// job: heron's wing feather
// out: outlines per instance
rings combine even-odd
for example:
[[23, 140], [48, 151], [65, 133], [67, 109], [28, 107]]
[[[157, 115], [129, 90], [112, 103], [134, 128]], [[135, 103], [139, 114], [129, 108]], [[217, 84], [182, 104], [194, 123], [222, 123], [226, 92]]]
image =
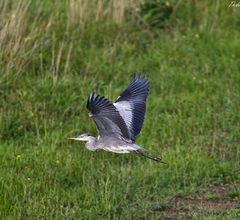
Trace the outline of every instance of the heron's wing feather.
[[144, 121], [144, 117], [146, 109], [146, 100], [149, 90], [149, 81], [140, 77], [134, 77], [133, 79], [125, 90], [123, 91], [114, 104], [117, 109], [124, 120], [128, 128], [130, 135], [130, 139], [135, 142], [136, 137], [140, 132]]
[[111, 136], [119, 138], [124, 137], [122, 138], [129, 139], [130, 141], [130, 136], [126, 125], [125, 122], [114, 105], [107, 99], [104, 97], [99, 96], [94, 93], [91, 93], [88, 98], [87, 105], [87, 109], [89, 110], [89, 114], [90, 116], [94, 121], [98, 129], [100, 137], [107, 136]]

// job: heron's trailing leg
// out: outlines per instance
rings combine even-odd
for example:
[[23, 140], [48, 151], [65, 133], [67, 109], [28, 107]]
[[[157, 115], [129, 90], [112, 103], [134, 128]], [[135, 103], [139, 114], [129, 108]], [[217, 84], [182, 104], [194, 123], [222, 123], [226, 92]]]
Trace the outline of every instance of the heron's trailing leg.
[[153, 160], [161, 163], [165, 163], [164, 160], [163, 162], [161, 158], [153, 157], [143, 153], [144, 152], [139, 151], [135, 151], [135, 153], [136, 153], [140, 156]]

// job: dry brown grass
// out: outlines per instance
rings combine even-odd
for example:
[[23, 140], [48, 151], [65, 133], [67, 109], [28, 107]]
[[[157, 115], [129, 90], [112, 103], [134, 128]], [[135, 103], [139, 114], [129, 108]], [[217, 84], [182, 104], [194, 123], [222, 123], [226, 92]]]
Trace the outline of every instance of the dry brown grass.
[[30, 2], [26, 1], [19, 1], [13, 2], [11, 6], [9, 6], [7, 1], [4, 1], [0, 6], [1, 7], [0, 16], [0, 46], [1, 54], [0, 52], [2, 66], [1, 70], [2, 74], [1, 75], [0, 82], [4, 81], [8, 76], [13, 75], [10, 73], [14, 72], [16, 77], [23, 69], [23, 66], [29, 62], [29, 57], [33, 54], [36, 49], [40, 47], [40, 42], [36, 40], [38, 37], [48, 29], [50, 24], [46, 25], [44, 31], [43, 26], [38, 24], [38, 13], [37, 11], [33, 20], [28, 17], [28, 13], [30, 5]]
[[[60, 11], [57, 9], [47, 21], [42, 22], [41, 12], [42, 12], [44, 8], [41, 3], [37, 3], [39, 7], [34, 7], [34, 18], [30, 17], [32, 9], [33, 2], [25, 0], [21, 1], [14, 1], [10, 5], [8, 1], [3, 1], [0, 4], [0, 48], [1, 52], [0, 54], [2, 65], [0, 83], [4, 82], [10, 76], [16, 76], [24, 72], [24, 68], [29, 62], [29, 57], [35, 55], [41, 57], [41, 51], [44, 46], [45, 48], [45, 36], [51, 36], [50, 50], [51, 56], [51, 61], [48, 68], [49, 68], [55, 78], [59, 74], [60, 70], [66, 72], [68, 71], [70, 64], [73, 44], [70, 40], [62, 39], [59, 41], [56, 37], [55, 39], [54, 26], [59, 24]], [[126, 12], [140, 3], [138, 0], [120, 0], [122, 1], [114, 0], [94, 0], [90, 1], [86, 0], [67, 0], [67, 8], [63, 9], [67, 11], [67, 20], [61, 20], [61, 22], [66, 22], [66, 29], [63, 33], [68, 39], [69, 29], [71, 26], [76, 25], [81, 29], [90, 24], [98, 22], [110, 22], [121, 25], [125, 19]], [[43, 65], [39, 69], [44, 70]], [[40, 51], [37, 55], [36, 51]]]
[[123, 23], [125, 19], [126, 11], [138, 6], [139, 5], [141, 1], [137, 0], [111, 0], [107, 1], [101, 0], [94, 0], [90, 1], [86, 0], [69, 0], [68, 3], [68, 25], [75, 24], [79, 24], [83, 26], [83, 27], [88, 24], [90, 23], [97, 22], [103, 20], [109, 20], [117, 24], [121, 24]]

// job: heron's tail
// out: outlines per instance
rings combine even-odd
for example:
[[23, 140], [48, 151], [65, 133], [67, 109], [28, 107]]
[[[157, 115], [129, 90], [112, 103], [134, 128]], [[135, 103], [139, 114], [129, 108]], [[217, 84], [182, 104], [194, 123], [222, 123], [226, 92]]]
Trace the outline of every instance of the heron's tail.
[[153, 157], [144, 153], [140, 151], [135, 151], [138, 155], [152, 160], [162, 163], [165, 163], [161, 158]]

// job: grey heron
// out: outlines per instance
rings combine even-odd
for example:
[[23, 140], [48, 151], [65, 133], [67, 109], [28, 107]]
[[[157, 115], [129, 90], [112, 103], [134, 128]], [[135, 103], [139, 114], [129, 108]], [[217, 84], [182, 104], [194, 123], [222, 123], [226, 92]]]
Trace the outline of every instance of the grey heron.
[[149, 81], [139, 76], [135, 76], [125, 90], [121, 94], [114, 103], [111, 102], [103, 96], [96, 95], [94, 92], [89, 95], [87, 102], [87, 108], [89, 112], [89, 115], [95, 123], [98, 130], [98, 137], [96, 138], [87, 134], [79, 135], [67, 138], [80, 141], [86, 141], [86, 148], [91, 151], [102, 149], [103, 150], [121, 154], [130, 153], [135, 153], [140, 156], [164, 163], [160, 158], [150, 156], [144, 153], [145, 149], [135, 143], [136, 137], [140, 132], [144, 121], [144, 117], [146, 109], [146, 100], [149, 90]]

